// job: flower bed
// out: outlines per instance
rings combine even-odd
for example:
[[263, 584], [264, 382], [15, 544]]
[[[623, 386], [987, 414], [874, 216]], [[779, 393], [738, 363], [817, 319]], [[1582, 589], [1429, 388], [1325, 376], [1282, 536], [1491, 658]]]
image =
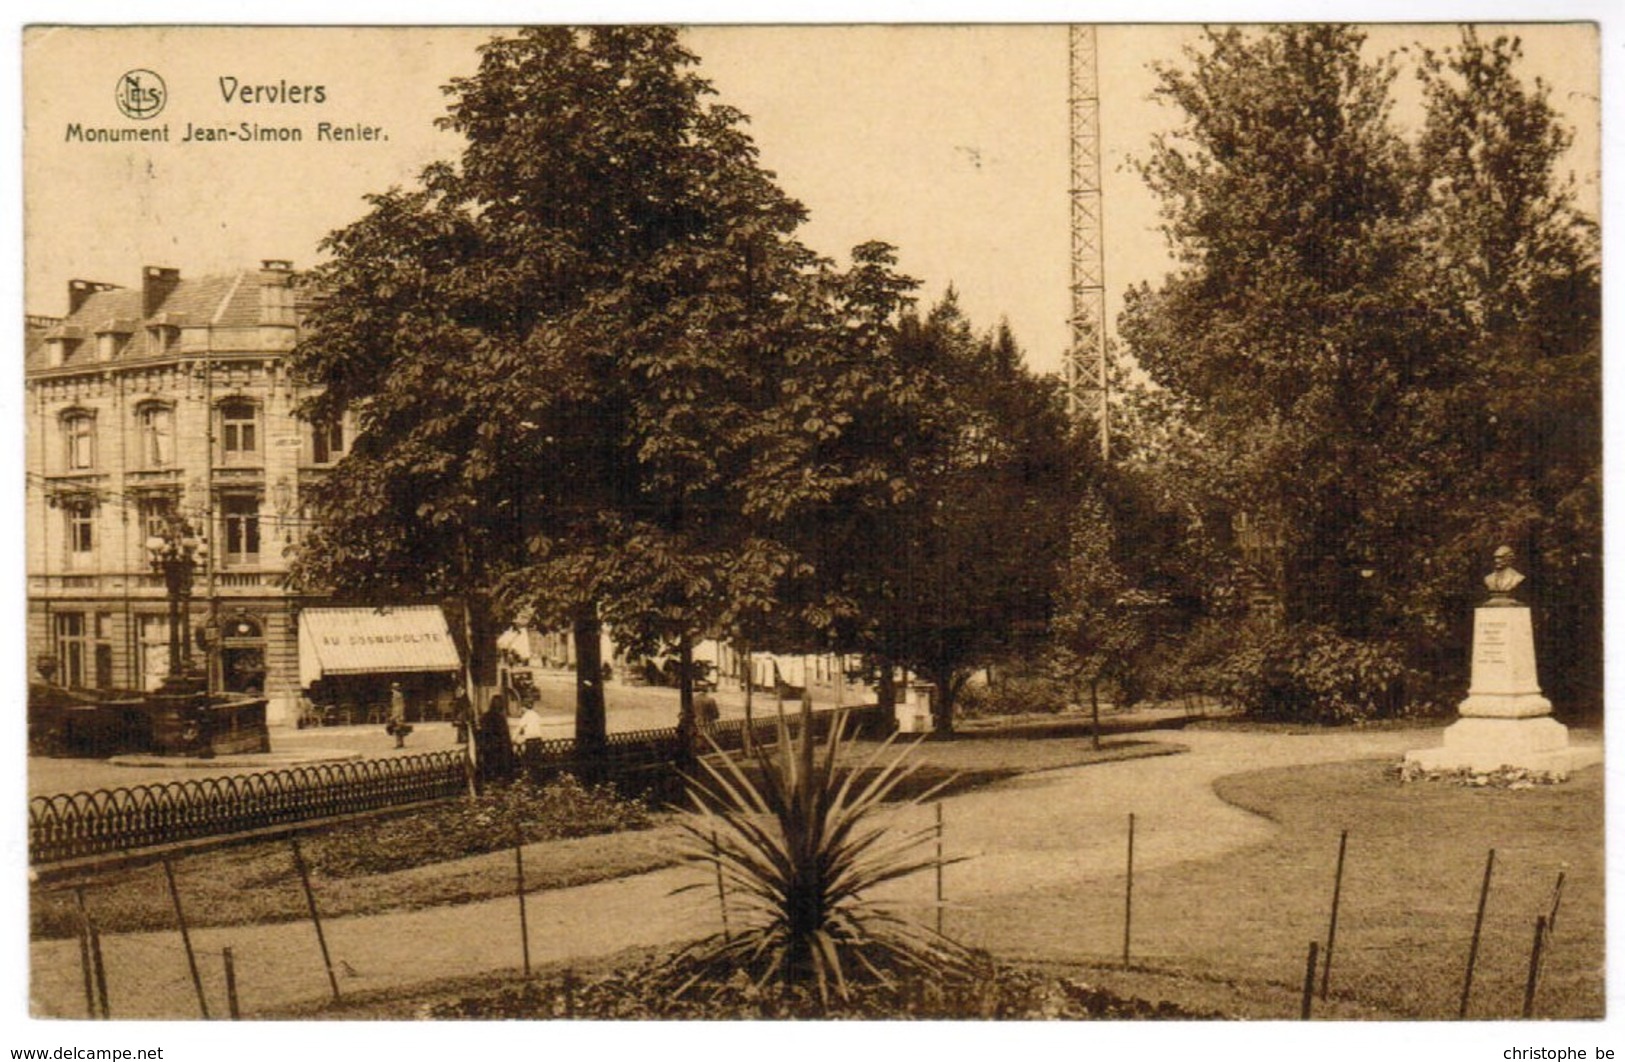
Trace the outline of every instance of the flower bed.
[[368, 823], [337, 828], [312, 838], [307, 848], [311, 863], [321, 874], [336, 878], [379, 874], [511, 847], [518, 841], [529, 843], [651, 827], [651, 812], [643, 800], [625, 798], [610, 785], [586, 786], [567, 774], [540, 786], [522, 782], [490, 788], [473, 800], [459, 799]]
[[972, 977], [954, 980], [913, 978], [890, 985], [855, 986], [849, 998], [822, 1003], [811, 987], [786, 989], [777, 984], [758, 988], [742, 975], [721, 984], [699, 984], [678, 996], [670, 987], [684, 979], [681, 965], [668, 958], [654, 958], [601, 977], [579, 980], [568, 975], [525, 983], [422, 1007], [419, 1017], [437, 1019], [781, 1020], [786, 1019], [851, 1020], [1208, 1020], [1227, 1017], [1220, 1013], [1191, 1011], [1170, 1002], [1121, 997], [1084, 981], [998, 964], [982, 956]]

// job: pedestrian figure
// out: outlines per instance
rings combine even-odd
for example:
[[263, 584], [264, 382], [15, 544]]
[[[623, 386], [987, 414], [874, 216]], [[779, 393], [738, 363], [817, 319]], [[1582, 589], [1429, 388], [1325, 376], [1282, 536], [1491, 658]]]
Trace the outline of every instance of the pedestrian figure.
[[458, 690], [453, 697], [450, 717], [456, 733], [456, 742], [461, 745], [465, 745], [469, 742], [472, 719], [472, 712], [468, 697], [462, 690]]
[[514, 739], [521, 745], [523, 763], [532, 782], [539, 782], [542, 756], [542, 718], [537, 710], [534, 702], [527, 702]]
[[483, 782], [506, 782], [512, 780], [515, 770], [513, 742], [509, 729], [505, 701], [501, 695], [494, 695], [480, 720], [476, 738], [476, 752], [480, 776]]
[[395, 738], [397, 748], [404, 748], [405, 737], [411, 733], [412, 727], [406, 722], [407, 712], [405, 695], [399, 682], [391, 682], [389, 717], [386, 726], [386, 732]]

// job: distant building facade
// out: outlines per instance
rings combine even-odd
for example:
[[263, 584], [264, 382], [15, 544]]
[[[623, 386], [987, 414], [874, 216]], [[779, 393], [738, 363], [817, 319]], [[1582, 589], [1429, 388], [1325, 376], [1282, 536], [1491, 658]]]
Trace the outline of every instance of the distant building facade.
[[309, 304], [289, 262], [272, 260], [257, 269], [192, 280], [161, 266], [145, 268], [139, 289], [74, 280], [65, 318], [27, 318], [25, 355], [27, 640], [31, 667], [46, 659], [57, 684], [90, 689], [154, 689], [167, 672], [169, 635], [166, 592], [145, 547], [176, 513], [189, 522], [208, 549], [194, 580], [186, 640], [208, 670], [213, 688], [265, 693], [271, 722], [291, 722], [299, 694], [298, 597], [283, 586], [290, 550], [298, 543], [302, 490], [346, 451], [348, 424], [311, 426], [293, 413], [303, 396], [287, 364]]

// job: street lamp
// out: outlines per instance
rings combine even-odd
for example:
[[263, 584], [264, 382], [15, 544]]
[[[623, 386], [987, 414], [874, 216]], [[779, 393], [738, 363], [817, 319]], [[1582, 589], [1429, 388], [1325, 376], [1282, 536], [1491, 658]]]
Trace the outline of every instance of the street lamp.
[[170, 513], [157, 533], [147, 538], [145, 546], [152, 569], [163, 577], [168, 599], [169, 645], [168, 673], [165, 685], [172, 688], [180, 685], [192, 664], [190, 639], [182, 636], [182, 631], [189, 626], [189, 601], [195, 569], [207, 558], [207, 544], [195, 535], [190, 524], [177, 514]]

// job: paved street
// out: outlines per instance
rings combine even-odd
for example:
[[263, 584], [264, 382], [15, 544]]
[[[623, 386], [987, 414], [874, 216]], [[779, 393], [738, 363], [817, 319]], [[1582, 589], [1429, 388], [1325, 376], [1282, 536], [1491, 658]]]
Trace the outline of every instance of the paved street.
[[[1131, 810], [1140, 816], [1135, 865], [1147, 869], [1184, 861], [1209, 859], [1266, 837], [1275, 826], [1221, 801], [1212, 790], [1215, 779], [1244, 770], [1378, 757], [1398, 759], [1406, 750], [1438, 744], [1437, 729], [1292, 735], [1218, 731], [1167, 732], [1166, 739], [1189, 748], [1187, 754], [1042, 772], [945, 800], [948, 857], [968, 857], [950, 869], [952, 901], [1016, 910], [1037, 891], [1060, 882], [1109, 882], [1120, 870], [1123, 821]], [[521, 963], [517, 904], [512, 898], [449, 907], [337, 919], [323, 923], [344, 991], [366, 991], [515, 968]], [[528, 903], [531, 956], [537, 964], [604, 957], [627, 947], [670, 944], [713, 931], [719, 926], [715, 899], [703, 890], [672, 896], [672, 889], [693, 880], [691, 871], [671, 869], [593, 885], [532, 894]], [[233, 947], [244, 1008], [252, 1013], [324, 998], [329, 991], [313, 930], [308, 923], [193, 930], [209, 997], [223, 1007], [220, 949]], [[174, 932], [108, 936], [103, 943], [114, 1017], [188, 1017], [197, 1013], [184, 956]], [[59, 940], [32, 944], [33, 1008], [37, 1015], [78, 1016], [84, 1007], [77, 941]], [[895, 884], [899, 896], [929, 899], [931, 880], [925, 875]], [[901, 816], [925, 816], [925, 808]]]
[[[328, 727], [308, 729], [274, 728], [271, 757], [233, 757], [228, 760], [170, 760], [151, 766], [123, 766], [99, 760], [34, 757], [29, 758], [28, 793], [33, 796], [158, 783], [175, 779], [229, 776], [288, 766], [292, 762], [313, 762], [324, 758], [374, 758], [405, 755], [455, 747], [454, 729], [449, 722], [417, 723], [401, 751], [379, 725]], [[612, 683], [606, 687], [609, 731], [613, 733], [674, 727], [677, 721], [678, 697], [676, 689]], [[574, 676], [564, 672], [538, 673], [539, 709], [550, 737], [570, 738], [574, 731]], [[732, 690], [715, 693], [723, 719], [744, 718], [743, 695]], [[757, 692], [753, 711], [760, 717], [775, 711], [774, 698]]]

